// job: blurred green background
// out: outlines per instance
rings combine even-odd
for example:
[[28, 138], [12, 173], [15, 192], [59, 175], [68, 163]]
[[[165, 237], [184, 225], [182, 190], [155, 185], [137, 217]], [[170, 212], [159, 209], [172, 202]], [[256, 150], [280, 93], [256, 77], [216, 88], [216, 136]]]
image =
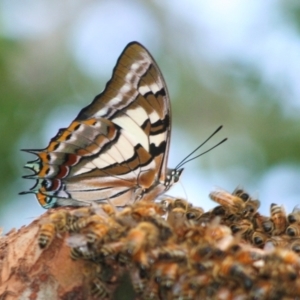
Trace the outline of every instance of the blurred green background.
[[141, 1], [127, 0], [91, 1], [1, 0], [0, 5], [0, 81], [1, 101], [0, 118], [1, 184], [0, 219], [5, 231], [28, 223], [44, 211], [36, 201], [34, 195], [18, 196], [18, 192], [29, 189], [34, 183], [20, 177], [29, 173], [21, 167], [34, 156], [19, 151], [25, 148], [44, 148], [60, 128], [69, 125], [81, 108], [89, 104], [104, 87], [110, 76], [118, 56], [129, 41], [136, 40], [145, 45], [156, 59], [165, 77], [171, 98], [173, 117], [173, 127], [169, 166], [173, 167], [221, 124], [225, 127], [212, 141], [211, 145], [226, 137], [230, 138], [226, 143], [202, 157], [186, 165], [181, 182], [173, 191], [173, 195], [187, 197], [189, 201], [207, 208], [215, 205], [206, 197], [215, 186], [231, 191], [239, 184], [262, 201], [261, 212], [268, 213], [270, 203], [284, 204], [288, 212], [299, 202], [300, 188], [300, 34], [300, 2], [296, 0], [258, 1], [235, 0]]

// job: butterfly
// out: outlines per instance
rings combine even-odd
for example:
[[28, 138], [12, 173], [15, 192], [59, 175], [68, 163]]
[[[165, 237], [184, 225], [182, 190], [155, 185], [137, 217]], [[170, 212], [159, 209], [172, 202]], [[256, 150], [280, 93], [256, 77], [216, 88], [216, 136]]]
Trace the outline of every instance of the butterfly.
[[52, 138], [47, 148], [39, 150], [24, 150], [37, 155], [37, 159], [24, 165], [35, 173], [23, 177], [36, 179], [36, 184], [28, 193], [34, 193], [41, 205], [45, 208], [50, 208], [58, 206], [83, 206], [88, 205], [92, 202], [105, 202], [109, 200], [114, 206], [123, 206], [142, 199], [151, 200], [168, 190], [178, 180], [183, 169], [167, 169], [168, 154], [170, 141], [171, 123], [170, 103], [165, 81], [156, 63], [148, 51], [140, 44], [136, 42], [130, 42], [121, 54], [113, 71], [112, 77], [101, 94], [97, 95], [91, 104], [81, 110], [78, 115], [68, 128], [60, 129], [56, 136]]
[[136, 42], [130, 42], [125, 48], [118, 59], [111, 78], [106, 85], [104, 91], [95, 97], [91, 104], [81, 110], [78, 115], [68, 128], [60, 129], [55, 137], [51, 139], [47, 148], [38, 150], [29, 149], [24, 151], [37, 155], [37, 160], [28, 162], [25, 167], [33, 171], [32, 175], [22, 176], [26, 178], [35, 179], [36, 183], [32, 189], [21, 194], [34, 193], [41, 206], [47, 209], [59, 206], [87, 206], [94, 202], [98, 203], [109, 202], [115, 206], [125, 206], [139, 200], [153, 200], [168, 190], [172, 185], [178, 181], [183, 170], [181, 162], [175, 169], [167, 168], [168, 155], [170, 143], [171, 119], [170, 102], [166, 85], [158, 66], [148, 51], [140, 44]]

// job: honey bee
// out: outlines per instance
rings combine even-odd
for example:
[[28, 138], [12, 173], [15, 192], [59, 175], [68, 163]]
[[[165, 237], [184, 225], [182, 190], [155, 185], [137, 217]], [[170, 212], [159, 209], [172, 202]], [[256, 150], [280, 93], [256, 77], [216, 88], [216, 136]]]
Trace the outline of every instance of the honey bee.
[[49, 223], [53, 223], [55, 225], [56, 231], [60, 233], [68, 231], [68, 227], [76, 218], [68, 210], [64, 209], [60, 209], [60, 210], [52, 212], [49, 217], [48, 221]]
[[154, 265], [154, 276], [155, 280], [159, 285], [161, 288], [166, 289], [171, 289], [175, 282], [176, 282], [179, 275], [179, 266], [177, 263], [169, 262], [159, 262]]
[[144, 291], [143, 298], [141, 299], [153, 300], [157, 300], [161, 299], [160, 296], [160, 292], [158, 283], [154, 280], [150, 280], [149, 282], [148, 280], [146, 287]]
[[98, 204], [93, 202], [92, 201], [91, 206], [85, 207], [81, 207], [76, 209], [72, 214], [78, 218], [85, 218], [89, 217], [93, 215], [98, 215], [99, 217], [106, 218], [112, 216], [114, 216], [116, 212], [116, 207], [115, 207], [110, 203], [104, 203]]
[[274, 225], [274, 229], [272, 233], [274, 235], [279, 235], [285, 232], [287, 224], [287, 222], [285, 210], [283, 206], [280, 206], [276, 204], [272, 203], [270, 209], [271, 219]]
[[172, 209], [167, 215], [167, 221], [173, 228], [177, 230], [177, 229], [181, 230], [182, 229], [186, 226], [186, 210], [180, 207], [179, 207]]
[[140, 201], [130, 206], [127, 206], [117, 213], [115, 217], [116, 222], [128, 228], [134, 227], [138, 222], [146, 221], [163, 215], [165, 214], [165, 207], [163, 207], [163, 205], [157, 203], [146, 201]]
[[167, 214], [166, 219], [169, 224], [173, 227], [177, 228], [181, 228], [185, 226], [184, 224], [186, 221], [186, 214], [187, 210], [192, 206], [186, 200], [179, 198], [175, 198], [168, 196], [161, 201], [162, 206], [164, 207]]
[[181, 299], [184, 300], [188, 300], [199, 299], [200, 296], [198, 292], [200, 283], [199, 276], [196, 275], [196, 273], [188, 272], [190, 273], [181, 274], [179, 278], [172, 288], [172, 299], [176, 299], [177, 300]]
[[275, 290], [274, 285], [270, 280], [262, 280], [261, 278], [261, 280], [257, 282], [250, 292], [250, 298], [248, 299], [276, 299], [277, 297]]
[[273, 226], [273, 222], [269, 219], [271, 218], [262, 215], [257, 212], [253, 215], [253, 216], [251, 220], [253, 223], [253, 228], [254, 226], [255, 230], [265, 232], [271, 232]]
[[214, 207], [211, 211], [210, 214], [212, 217], [219, 216], [225, 216], [226, 212], [223, 206], [218, 206]]
[[132, 206], [125, 206], [122, 210], [116, 213], [114, 220], [124, 228], [126, 228], [128, 229], [134, 226], [138, 223], [137, 220], [134, 219], [132, 215]]
[[203, 262], [207, 261], [208, 260], [212, 260], [221, 256], [222, 252], [216, 247], [212, 245], [212, 244], [205, 241], [203, 243], [199, 244], [194, 247], [191, 248], [190, 254], [190, 258], [191, 264], [195, 269], [199, 270], [204, 267], [203, 266]]
[[38, 239], [38, 243], [40, 247], [40, 248], [44, 249], [48, 247], [52, 242], [57, 234], [63, 233], [67, 231], [70, 225], [74, 220], [74, 218], [70, 213], [69, 211], [64, 208], [65, 209], [60, 209], [51, 213], [50, 214], [47, 220], [43, 220], [44, 223], [41, 224], [40, 227]]
[[94, 263], [89, 261], [85, 263], [81, 271], [84, 278], [84, 287], [86, 287], [90, 296], [88, 299], [113, 299], [113, 291], [115, 290], [117, 283], [117, 279], [120, 275], [119, 270], [115, 268], [115, 266], [108, 265], [104, 263]]
[[109, 230], [109, 225], [106, 223], [91, 223], [81, 232], [86, 236], [87, 242], [90, 245], [98, 243], [102, 241], [108, 232]]
[[293, 223], [289, 226], [287, 227], [286, 232], [287, 235], [293, 237], [299, 237], [300, 235], [300, 223], [295, 223], [297, 222]]
[[98, 215], [87, 215], [89, 216], [79, 218], [71, 224], [68, 227], [69, 231], [72, 232], [78, 232], [82, 229], [86, 227], [90, 224], [95, 223], [93, 224], [100, 223], [104, 223], [105, 221], [103, 218]]
[[46, 223], [41, 225], [39, 232], [38, 240], [38, 244], [41, 249], [45, 249], [49, 247], [49, 246], [52, 242], [53, 241], [56, 234], [56, 229], [54, 224], [52, 223]]
[[300, 255], [300, 238], [297, 238], [293, 240], [290, 246], [290, 249], [299, 255]]
[[246, 202], [247, 201], [250, 199], [250, 195], [241, 188], [239, 187], [238, 187], [233, 191], [232, 195], [237, 196], [241, 199]]
[[245, 207], [243, 211], [243, 217], [245, 218], [252, 219], [257, 212], [260, 206], [260, 201], [258, 200], [253, 200], [251, 199], [246, 202], [245, 203]]
[[165, 207], [166, 211], [170, 211], [176, 208], [181, 208], [185, 210], [192, 206], [192, 205], [185, 200], [181, 198], [174, 198], [170, 196], [163, 196], [165, 197], [161, 200], [161, 204]]
[[169, 224], [161, 215], [162, 211], [162, 207], [158, 204], [151, 202], [143, 203], [138, 205], [136, 204], [130, 207], [125, 207], [121, 212], [116, 215], [115, 221], [115, 225], [111, 225], [111, 228], [119, 228], [115, 233], [122, 233], [119, 236], [131, 230], [131, 228], [135, 227], [144, 222], [153, 224], [155, 226], [159, 229], [159, 240], [165, 241], [173, 235], [173, 231]]
[[227, 250], [230, 250], [226, 253], [230, 253], [236, 262], [237, 262], [244, 266], [253, 266], [256, 262], [261, 261], [264, 257], [265, 253], [263, 250], [251, 247], [249, 245], [245, 244], [234, 244]]
[[[180, 293], [176, 299], [192, 300], [194, 299], [211, 299], [212, 294], [214, 294], [215, 290], [218, 286], [212, 276], [211, 272], [204, 272], [200, 274], [199, 274], [195, 272], [191, 272], [187, 278], [185, 279], [183, 284], [181, 285], [179, 293]], [[208, 292], [210, 294], [209, 298], [207, 296]], [[214, 284], [217, 287], [213, 287]], [[219, 298], [222, 299], [227, 299], [225, 298]]]
[[163, 260], [170, 260], [174, 262], [185, 262], [187, 258], [187, 253], [186, 249], [181, 246], [174, 244], [167, 244], [166, 246], [160, 247], [157, 251], [157, 253], [158, 259]]
[[252, 276], [243, 265], [238, 262], [232, 256], [228, 256], [218, 264], [215, 265], [213, 271], [213, 275], [216, 279], [220, 279], [223, 280], [224, 278], [235, 281], [236, 282], [242, 286], [245, 290], [250, 290], [252, 287], [254, 282]]
[[159, 239], [162, 241], [167, 241], [168, 239], [172, 237], [173, 233], [172, 227], [170, 225], [167, 221], [160, 217], [152, 217], [150, 218], [146, 218], [147, 221], [155, 225], [159, 230]]
[[69, 226], [74, 222], [76, 218], [68, 211], [66, 210], [60, 210], [58, 211], [53, 213], [49, 216], [50, 222], [54, 223], [57, 231], [59, 232], [63, 232], [67, 231]]
[[95, 209], [98, 209], [98, 207], [94, 206], [97, 204], [94, 204], [91, 206], [80, 207], [76, 209], [72, 212], [72, 214], [76, 220], [80, 218], [88, 217], [94, 214], [95, 214]]
[[291, 214], [289, 214], [287, 218], [289, 223], [292, 224], [298, 222], [296, 223], [300, 223], [300, 207], [298, 206], [296, 206], [293, 210]]
[[[41, 248], [47, 248], [52, 242], [56, 234], [63, 233], [69, 231], [78, 231], [82, 227], [86, 226], [88, 222], [88, 218], [79, 218], [78, 213], [81, 209], [71, 212], [65, 208], [51, 213], [47, 221], [43, 224], [41, 224], [38, 239], [38, 243]], [[88, 208], [84, 208], [85, 210]]]
[[132, 210], [131, 215], [134, 219], [138, 221], [142, 221], [146, 218], [157, 216], [161, 216], [165, 214], [165, 210], [163, 206], [157, 203], [146, 201], [137, 201], [131, 208]]
[[298, 275], [298, 271], [295, 266], [299, 263], [299, 256], [295, 252], [285, 249], [279, 248], [281, 247], [276, 247], [273, 251], [264, 256], [264, 264], [259, 270], [259, 274], [265, 277], [270, 278], [276, 279], [280, 281], [279, 287], [286, 289], [286, 287], [283, 287], [285, 283], [288, 283], [288, 286], [297, 279]]
[[251, 221], [247, 219], [243, 219], [236, 223], [231, 225], [230, 228], [231, 229], [233, 234], [237, 234], [237, 233], [241, 235], [242, 237], [247, 238], [253, 231], [254, 230], [253, 225]]
[[260, 201], [252, 199], [249, 195], [241, 189], [237, 189], [231, 194], [223, 190], [219, 190], [211, 192], [209, 196], [212, 200], [218, 203], [223, 207], [224, 207], [227, 214], [229, 216], [234, 220], [239, 219], [238, 217], [241, 216], [245, 218], [252, 218], [257, 211], [260, 205]]
[[99, 254], [103, 257], [105, 258], [109, 256], [116, 258], [119, 253], [121, 252], [124, 247], [124, 243], [122, 240], [116, 242], [104, 244], [99, 251]]
[[275, 247], [279, 247], [284, 248], [288, 247], [288, 246], [290, 242], [290, 237], [283, 235], [279, 236], [273, 236], [269, 238], [265, 241], [265, 246], [267, 246], [269, 244], [273, 245]]
[[84, 256], [83, 252], [81, 251], [79, 247], [73, 247], [75, 248], [71, 248], [70, 252], [70, 256], [72, 260], [77, 260], [83, 258]]
[[244, 207], [244, 205], [245, 201], [244, 201], [239, 197], [235, 195], [233, 195], [227, 192], [222, 190], [217, 190], [219, 191], [214, 191], [209, 194], [209, 197], [214, 201], [218, 203], [222, 206], [231, 214], [238, 214]]
[[294, 253], [294, 252], [287, 249], [276, 249], [275, 254], [278, 257], [283, 261], [285, 265], [290, 265], [294, 267], [298, 264], [299, 264], [299, 259], [298, 255]]
[[205, 239], [213, 244], [218, 242], [223, 239], [229, 236], [231, 236], [231, 231], [229, 227], [224, 225], [221, 225], [220, 222], [220, 218], [216, 217], [205, 229]]
[[70, 257], [74, 260], [82, 259], [89, 260], [94, 260], [97, 255], [88, 245], [86, 236], [83, 234], [75, 233], [77, 234], [72, 234], [68, 237], [66, 241], [67, 245], [71, 248], [70, 251]]
[[[280, 281], [280, 280], [276, 278], [271, 281], [269, 280], [260, 280], [251, 291], [250, 293], [251, 299], [285, 299], [289, 300], [296, 299], [299, 294], [299, 290], [298, 292], [297, 289], [299, 285], [294, 280], [292, 285], [296, 287], [292, 289], [291, 288], [291, 282], [284, 280]], [[272, 270], [272, 267], [269, 268]]]
[[[214, 212], [212, 211], [207, 211], [209, 212], [204, 212], [197, 221], [197, 224], [201, 224], [202, 226], [206, 226], [217, 216], [218, 216], [219, 218], [220, 214], [219, 215], [214, 215]], [[221, 207], [220, 205], [219, 207]], [[225, 213], [225, 210], [224, 211]]]
[[147, 260], [147, 256], [145, 253], [145, 251], [155, 247], [160, 243], [159, 236], [159, 231], [156, 226], [149, 222], [141, 222], [134, 228], [132, 228], [124, 239], [124, 243], [122, 251], [120, 258], [123, 262], [126, 262], [126, 257], [135, 260], [142, 260], [141, 264], [148, 264], [144, 261]]
[[84, 259], [85, 260], [91, 260], [96, 261], [98, 257], [97, 253], [91, 250], [86, 246], [81, 246], [83, 247], [75, 247], [71, 248], [70, 252], [70, 256], [72, 260]]
[[192, 226], [187, 227], [182, 236], [180, 236], [180, 240], [184, 241], [184, 242], [186, 245], [191, 247], [203, 242], [204, 241], [204, 237], [206, 233], [206, 227], [200, 226], [199, 226], [192, 224]]
[[269, 234], [272, 235], [275, 227], [273, 221], [269, 218], [265, 218], [267, 219], [262, 220], [261, 224], [261, 228], [262, 228], [264, 232]]
[[137, 266], [144, 271], [149, 270], [150, 266], [153, 262], [155, 258], [154, 257], [152, 254], [152, 251], [145, 251], [144, 249], [140, 249], [140, 250], [130, 257], [130, 261], [129, 258], [129, 256], [123, 251], [119, 256], [119, 261], [120, 263], [125, 265], [129, 263], [132, 263]]
[[268, 238], [268, 236], [264, 233], [259, 231], [255, 231], [252, 235], [251, 240], [254, 245], [259, 247], [263, 247], [265, 243], [265, 242]]
[[67, 244], [71, 247], [71, 259], [77, 259], [79, 258], [96, 260], [98, 258], [103, 256], [101, 252], [101, 248], [103, 244], [107, 242], [109, 246], [113, 239], [116, 240], [121, 237], [120, 225], [110, 219], [104, 220], [100, 216], [96, 215], [92, 215], [92, 216], [85, 218], [80, 219], [74, 226], [72, 232], [78, 232], [81, 228], [80, 233], [72, 233], [67, 240]]
[[118, 239], [123, 235], [125, 228], [123, 227], [112, 218], [108, 217], [103, 218], [103, 217], [96, 214], [90, 216], [82, 218], [73, 223], [69, 230], [72, 232], [80, 232], [80, 234], [85, 236], [86, 242], [87, 244], [92, 245], [98, 246], [105, 242], [111, 242]]
[[98, 278], [96, 276], [95, 278], [91, 280], [89, 290], [90, 290], [90, 294], [95, 297], [99, 297], [99, 299], [109, 298], [110, 294], [105, 283]]
[[141, 274], [140, 270], [136, 268], [137, 269], [132, 270], [130, 273], [131, 282], [134, 290], [137, 295], [143, 295], [148, 284], [148, 278], [147, 278]]
[[109, 200], [108, 203], [98, 203], [92, 202], [90, 207], [81, 207], [76, 210], [77, 214], [82, 214], [81, 216], [85, 217], [90, 216], [95, 214], [103, 218], [112, 217], [117, 213], [117, 209]]
[[191, 221], [195, 222], [199, 221], [204, 212], [204, 210], [202, 208], [198, 207], [189, 207], [186, 212], [185, 215], [187, 220], [191, 220]]

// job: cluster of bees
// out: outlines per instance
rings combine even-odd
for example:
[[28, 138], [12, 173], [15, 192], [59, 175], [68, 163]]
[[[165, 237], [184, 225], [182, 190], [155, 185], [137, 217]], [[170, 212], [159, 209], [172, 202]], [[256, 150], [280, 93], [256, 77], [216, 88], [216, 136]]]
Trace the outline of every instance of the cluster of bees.
[[71, 210], [61, 208], [51, 213], [49, 219], [40, 226], [38, 241], [40, 248], [47, 249], [56, 237], [65, 235], [72, 259], [76, 260], [81, 259], [86, 261], [85, 279], [87, 291], [93, 299], [114, 299], [114, 295], [125, 273], [129, 277], [135, 294], [135, 299], [179, 299], [183, 300], [202, 299], [294, 299], [300, 296], [300, 212], [297, 208], [288, 216], [282, 207], [272, 203], [269, 217], [260, 215], [258, 209], [260, 204], [259, 200], [251, 198], [243, 189], [237, 188], [232, 194], [221, 190], [212, 192], [209, 197], [220, 205], [205, 213], [202, 208], [192, 206], [187, 201], [166, 196], [158, 202], [140, 201], [119, 211], [110, 204], [97, 205]]
[[263, 216], [257, 211], [260, 205], [260, 201], [256, 199], [252, 199], [243, 189], [237, 188], [231, 194], [224, 191], [218, 191], [210, 193], [210, 198], [221, 205], [216, 207], [213, 211], [215, 214], [221, 216], [222, 220], [222, 224], [228, 225], [234, 235], [238, 235], [244, 240], [256, 247], [264, 248], [266, 244], [271, 244], [275, 246], [281, 246], [292, 250], [300, 255], [300, 208], [296, 206], [291, 214], [287, 215], [284, 208], [285, 207], [272, 203], [270, 206], [270, 216]]

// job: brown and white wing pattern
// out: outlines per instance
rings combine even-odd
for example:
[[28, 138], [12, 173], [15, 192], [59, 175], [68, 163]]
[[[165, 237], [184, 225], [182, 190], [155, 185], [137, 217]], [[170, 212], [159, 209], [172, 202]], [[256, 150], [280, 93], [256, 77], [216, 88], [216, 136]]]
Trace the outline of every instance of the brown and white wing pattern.
[[141, 199], [152, 200], [169, 188], [179, 177], [182, 170], [168, 170], [167, 165], [170, 137], [171, 124], [170, 105], [167, 89], [162, 75], [156, 63], [150, 54], [143, 46], [136, 42], [129, 43], [120, 56], [115, 67], [111, 78], [102, 93], [95, 97], [92, 103], [82, 110], [68, 128], [60, 129], [56, 136], [52, 138], [47, 148], [40, 150], [25, 150], [39, 157], [34, 161], [28, 163], [24, 166], [32, 170], [35, 174], [23, 177], [36, 179], [36, 184], [28, 193], [35, 193], [40, 204], [45, 208], [49, 208], [57, 206], [80, 206], [89, 205], [93, 202], [103, 202], [108, 201], [117, 206], [123, 206]]

